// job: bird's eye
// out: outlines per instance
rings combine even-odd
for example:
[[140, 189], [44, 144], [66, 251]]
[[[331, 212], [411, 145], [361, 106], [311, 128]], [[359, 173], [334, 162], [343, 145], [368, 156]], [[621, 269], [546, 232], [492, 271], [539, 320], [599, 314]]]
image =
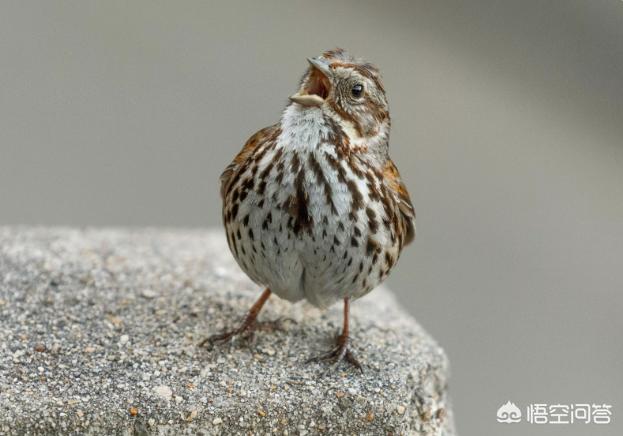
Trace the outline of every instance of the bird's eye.
[[364, 89], [364, 88], [363, 84], [359, 83], [356, 83], [351, 89], [351, 95], [355, 98], [359, 98], [363, 95]]

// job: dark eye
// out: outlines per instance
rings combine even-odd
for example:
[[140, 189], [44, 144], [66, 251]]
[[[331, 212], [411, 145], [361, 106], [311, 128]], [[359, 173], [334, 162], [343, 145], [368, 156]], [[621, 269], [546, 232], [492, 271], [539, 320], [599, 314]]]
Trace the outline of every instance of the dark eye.
[[356, 98], [360, 98], [363, 94], [364, 89], [363, 84], [359, 83], [356, 83], [351, 89], [351, 95]]

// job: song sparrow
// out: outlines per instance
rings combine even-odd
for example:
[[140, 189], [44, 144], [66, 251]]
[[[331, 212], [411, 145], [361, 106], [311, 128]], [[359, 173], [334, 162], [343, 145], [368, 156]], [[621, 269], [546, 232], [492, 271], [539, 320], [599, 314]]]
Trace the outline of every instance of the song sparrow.
[[338, 47], [308, 61], [310, 65], [303, 77], [298, 92], [291, 97], [279, 123], [263, 129], [252, 136], [221, 176], [221, 195], [223, 199], [223, 219], [229, 246], [239, 265], [254, 282], [267, 287], [238, 328], [207, 339], [201, 343], [226, 341], [237, 335], [246, 335], [261, 324], [255, 319], [271, 293], [293, 302], [305, 299], [315, 306], [325, 308], [340, 299], [344, 301], [344, 323], [335, 348], [328, 353], [312, 360], [346, 360], [360, 369], [360, 365], [349, 349], [349, 301], [366, 294], [386, 278], [397, 260], [404, 245], [412, 241], [415, 234], [415, 211], [396, 167], [388, 156], [390, 121], [387, 100], [378, 69], [371, 64], [354, 58]]

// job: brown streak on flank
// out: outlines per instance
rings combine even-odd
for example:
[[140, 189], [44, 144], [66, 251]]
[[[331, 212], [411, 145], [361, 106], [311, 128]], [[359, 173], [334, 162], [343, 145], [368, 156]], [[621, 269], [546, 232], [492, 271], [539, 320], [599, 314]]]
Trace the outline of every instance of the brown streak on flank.
[[365, 172], [360, 169], [358, 163], [359, 159], [356, 158], [354, 154], [350, 154], [348, 158], [349, 163], [349, 167], [351, 170], [358, 178], [363, 179], [365, 176]]
[[386, 217], [388, 221], [392, 221], [394, 217], [394, 210], [390, 201], [390, 195], [387, 189], [384, 185], [381, 185], [381, 202], [385, 211]]
[[337, 216], [337, 210], [333, 201], [333, 195], [331, 186], [325, 176], [321, 166], [315, 158], [314, 153], [310, 153], [308, 161], [316, 177], [317, 182], [323, 185], [326, 202], [330, 205], [332, 213]]
[[235, 238], [234, 237], [233, 232], [232, 232], [230, 237], [232, 241], [233, 249], [236, 256], [238, 256], [238, 251], [237, 242]]
[[235, 220], [237, 216], [239, 208], [238, 203], [236, 203], [232, 206], [231, 211], [231, 215], [230, 215], [232, 220]]
[[388, 269], [392, 267], [394, 263], [394, 258], [389, 254], [391, 253], [387, 252], [385, 254], [385, 261], [388, 268]]
[[366, 208], [366, 212], [368, 219], [368, 227], [371, 233], [375, 234], [378, 230], [378, 226], [379, 226], [378, 222], [376, 220], [376, 214], [370, 207]]
[[379, 201], [380, 199], [380, 194], [377, 188], [377, 180], [374, 175], [373, 171], [371, 170], [369, 164], [368, 166], [369, 170], [365, 172], [364, 176], [367, 180], [368, 192], [369, 199]]
[[245, 162], [240, 166], [236, 168], [236, 165], [233, 161], [225, 170], [222, 174], [220, 178], [221, 182], [221, 188], [220, 192], [223, 199], [228, 195], [232, 187], [236, 186], [237, 183], [242, 174], [245, 173], [250, 163]]
[[346, 183], [346, 174], [344, 169], [341, 165], [339, 161], [336, 159], [330, 154], [326, 152], [325, 153], [325, 157], [330, 165], [337, 173], [338, 177], [338, 181], [342, 183]]
[[347, 186], [351, 194], [352, 199], [351, 206], [351, 211], [357, 211], [363, 207], [363, 197], [357, 186], [356, 182], [353, 180], [347, 180]]
[[368, 236], [366, 247], [366, 254], [369, 256], [375, 253], [375, 254], [381, 251], [381, 248], [378, 242], [369, 237]]

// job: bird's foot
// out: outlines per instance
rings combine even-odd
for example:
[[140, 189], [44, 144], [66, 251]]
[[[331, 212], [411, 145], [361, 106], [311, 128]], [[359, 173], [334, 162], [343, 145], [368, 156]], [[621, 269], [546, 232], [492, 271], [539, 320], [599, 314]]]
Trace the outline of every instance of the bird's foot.
[[336, 369], [339, 364], [344, 360], [356, 368], [363, 374], [363, 368], [359, 361], [355, 357], [349, 346], [350, 342], [350, 339], [348, 335], [341, 334], [336, 337], [336, 346], [326, 353], [309, 359], [306, 363], [326, 361], [332, 362], [331, 369]]
[[232, 341], [232, 342], [239, 338], [243, 339], [249, 343], [253, 343], [255, 338], [255, 331], [267, 331], [271, 332], [278, 331], [285, 331], [284, 324], [288, 322], [296, 323], [296, 321], [290, 318], [280, 318], [269, 321], [257, 321], [257, 319], [250, 319], [247, 317], [237, 328], [222, 333], [209, 336], [198, 343], [198, 347], [204, 347], [216, 344], [223, 344]]

